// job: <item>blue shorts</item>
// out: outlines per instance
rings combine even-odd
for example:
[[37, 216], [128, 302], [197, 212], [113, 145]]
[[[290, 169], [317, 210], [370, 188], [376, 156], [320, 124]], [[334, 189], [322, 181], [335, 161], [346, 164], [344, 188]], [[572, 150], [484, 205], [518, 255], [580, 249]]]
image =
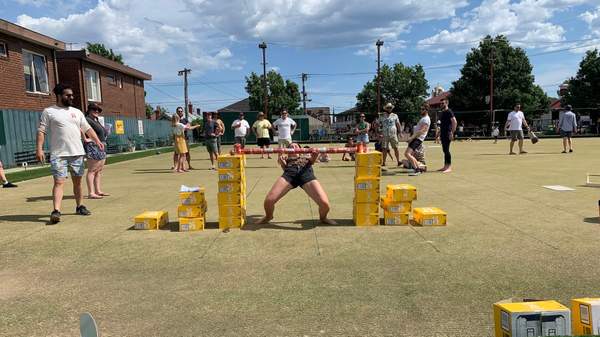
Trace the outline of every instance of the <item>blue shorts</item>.
[[365, 143], [365, 144], [369, 143], [369, 138], [368, 134], [361, 134], [356, 136], [356, 142], [359, 143]]
[[560, 132], [561, 137], [564, 138], [571, 138], [573, 133], [572, 131], [565, 131], [561, 129]]
[[79, 177], [83, 176], [85, 172], [84, 160], [84, 156], [80, 156], [60, 157], [51, 156], [50, 161], [51, 167], [51, 171], [54, 178], [60, 178], [62, 179], [67, 178], [69, 170], [72, 176]]

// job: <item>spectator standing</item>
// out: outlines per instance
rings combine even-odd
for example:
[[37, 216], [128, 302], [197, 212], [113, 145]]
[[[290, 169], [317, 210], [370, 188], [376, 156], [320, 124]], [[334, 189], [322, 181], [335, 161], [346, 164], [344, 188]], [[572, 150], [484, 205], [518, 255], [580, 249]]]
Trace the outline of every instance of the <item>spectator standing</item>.
[[560, 134], [563, 139], [563, 149], [562, 153], [567, 153], [567, 144], [569, 149], [569, 153], [573, 152], [572, 141], [572, 135], [577, 131], [577, 126], [576, 115], [572, 111], [572, 106], [568, 104], [565, 108], [565, 112], [560, 116], [558, 126]]
[[[257, 146], [263, 149], [269, 148], [270, 144], [270, 135], [269, 131], [272, 127], [271, 123], [266, 119], [264, 112], [259, 112], [257, 120], [253, 124], [252, 129], [257, 139]], [[271, 159], [271, 155], [267, 153], [268, 159]], [[264, 154], [261, 154], [261, 159], [264, 159]]]
[[[179, 123], [181, 123], [184, 125], [190, 125], [190, 123], [188, 119], [184, 117], [184, 112], [183, 107], [177, 107], [176, 109], [176, 113], [179, 117]], [[189, 169], [194, 169], [191, 165], [191, 159], [190, 152], [188, 151], [185, 155], [185, 156]], [[184, 131], [184, 137], [183, 137], [186, 143], [186, 148], [189, 150], [188, 137], [187, 129], [185, 130]], [[180, 158], [175, 150], [173, 158], [174, 162], [173, 170], [177, 164], [176, 162], [176, 158]], [[175, 148], [177, 148], [176, 145]]]
[[[398, 116], [393, 112], [394, 105], [388, 102], [384, 107], [384, 113], [381, 119], [382, 132], [383, 136], [383, 142], [382, 146], [383, 150], [383, 162], [382, 166], [386, 166], [386, 160], [389, 148], [392, 148], [396, 157], [396, 161], [399, 167], [401, 163], [399, 156], [398, 143], [398, 133], [401, 127]], [[392, 160], [394, 159], [392, 156]]]
[[442, 149], [444, 154], [444, 166], [438, 170], [444, 173], [448, 173], [452, 171], [451, 166], [452, 163], [451, 158], [450, 147], [452, 140], [453, 140], [457, 125], [457, 121], [452, 110], [449, 107], [449, 102], [447, 98], [443, 98], [441, 101], [442, 106], [440, 114], [440, 140], [442, 145]]
[[215, 161], [218, 155], [218, 148], [217, 137], [219, 133], [219, 127], [217, 123], [213, 118], [213, 114], [207, 113], [205, 118], [204, 125], [204, 131], [205, 143], [209, 156], [211, 163], [211, 170], [215, 170]]
[[225, 130], [225, 126], [223, 122], [220, 118], [219, 112], [215, 112], [213, 116], [213, 118], [217, 124], [218, 129], [216, 130], [218, 131], [217, 136], [217, 143], [218, 155], [221, 155], [221, 147], [222, 135], [224, 134]]
[[521, 110], [521, 106], [518, 102], [515, 106], [513, 111], [509, 113], [505, 127], [509, 131], [511, 139], [509, 155], [513, 155], [517, 154], [513, 150], [514, 144], [518, 139], [519, 154], [524, 154], [528, 153], [523, 149], [523, 141], [524, 137], [523, 126], [529, 129], [527, 122], [523, 113]]
[[440, 124], [441, 126], [441, 122], [439, 119], [436, 123], [435, 134], [435, 138], [434, 143], [439, 144], [441, 143], [440, 139], [441, 131]]
[[494, 144], [497, 144], [498, 140], [498, 137], [500, 133], [499, 128], [496, 122], [494, 122], [494, 124], [493, 129], [491, 134], [494, 139]]
[[461, 121], [459, 125], [458, 124], [458, 129], [457, 138], [461, 138], [464, 137], [464, 125], [465, 127], [464, 121]]
[[57, 100], [57, 104], [47, 108], [41, 114], [37, 135], [36, 150], [36, 157], [41, 163], [45, 162], [45, 157], [43, 146], [46, 134], [50, 132], [50, 156], [51, 170], [54, 178], [53, 191], [53, 210], [50, 216], [50, 224], [55, 224], [59, 222], [61, 217], [61, 207], [64, 191], [64, 183], [70, 170], [73, 183], [73, 190], [76, 202], [76, 214], [86, 216], [92, 213], [81, 203], [83, 199], [81, 181], [85, 172], [84, 161], [85, 152], [81, 139], [81, 131], [94, 142], [100, 150], [104, 151], [104, 145], [86, 120], [84, 114], [78, 109], [72, 107], [74, 95], [72, 89], [67, 85], [57, 84], [53, 90]]
[[[99, 149], [97, 145], [90, 139], [84, 136], [84, 149], [86, 154], [88, 170], [86, 176], [86, 181], [89, 199], [99, 199], [110, 195], [102, 191], [101, 182], [102, 174], [106, 159], [106, 152]], [[99, 117], [102, 111], [101, 107], [94, 103], [90, 103], [87, 108], [86, 113], [86, 120], [98, 137], [99, 140], [106, 145], [107, 132], [103, 125], [99, 122]]]
[[249, 129], [250, 129], [249, 123], [244, 119], [244, 113], [240, 113], [239, 118], [235, 120], [232, 124], [232, 128], [234, 129], [234, 140], [236, 144], [240, 144], [241, 148], [245, 148], [246, 141], [246, 137]]
[[281, 113], [280, 118], [276, 120], [273, 124], [273, 126], [278, 133], [278, 143], [280, 148], [288, 148], [292, 143], [292, 136], [295, 130], [297, 125], [295, 121], [288, 116], [288, 112], [285, 108]]
[[179, 173], [184, 172], [188, 172], [189, 168], [186, 168], [186, 155], [189, 151], [186, 140], [185, 133], [186, 130], [192, 130], [197, 128], [201, 125], [190, 126], [189, 124], [182, 124], [178, 114], [174, 114], [171, 119], [172, 125], [172, 131], [174, 139], [174, 147], [176, 155], [176, 160], [175, 164], [174, 171]]
[[369, 136], [370, 124], [366, 121], [366, 117], [364, 113], [360, 113], [359, 117], [359, 121], [356, 126], [354, 130], [354, 131], [356, 135], [356, 142], [361, 144], [366, 145], [369, 143]]

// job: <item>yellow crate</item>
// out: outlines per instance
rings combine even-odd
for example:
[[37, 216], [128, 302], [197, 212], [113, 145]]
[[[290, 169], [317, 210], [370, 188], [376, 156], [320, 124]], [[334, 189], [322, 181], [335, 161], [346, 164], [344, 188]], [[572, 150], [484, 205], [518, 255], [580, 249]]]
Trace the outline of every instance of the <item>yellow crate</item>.
[[219, 229], [236, 228], [241, 228], [245, 223], [245, 217], [241, 216], [239, 217], [219, 217]]
[[384, 210], [384, 224], [387, 225], [409, 225], [410, 223], [410, 214], [408, 213], [398, 213], [390, 212], [386, 210], [385, 212]]
[[221, 204], [243, 204], [241, 203], [246, 201], [245, 194], [241, 193], [218, 193], [218, 203]]
[[207, 208], [207, 206], [205, 202], [204, 204], [200, 205], [194, 205], [190, 206], [184, 205], [179, 205], [178, 208], [178, 217], [181, 218], [190, 218], [203, 217], [206, 212]]
[[196, 192], [180, 192], [179, 194], [180, 204], [183, 205], [197, 205], [205, 203], [205, 188], [201, 188], [200, 191]]
[[594, 335], [600, 335], [600, 298], [578, 298], [576, 299], [572, 299], [571, 303], [572, 323], [572, 332], [573, 336]]
[[356, 203], [356, 201], [353, 205], [353, 213], [359, 215], [370, 214], [375, 213], [379, 214], [379, 204], [377, 203]]
[[379, 225], [380, 220], [379, 213], [375, 213], [359, 214], [355, 212], [353, 218], [354, 222], [356, 226], [375, 226]]
[[189, 231], [197, 231], [204, 230], [205, 224], [205, 217], [203, 216], [204, 217], [188, 218], [179, 218], [179, 230], [180, 232]]
[[218, 193], [245, 193], [245, 185], [240, 182], [219, 182], [218, 185]]
[[383, 160], [382, 153], [377, 151], [372, 151], [374, 152], [362, 153], [356, 153], [355, 158], [356, 166], [365, 166], [369, 167], [372, 166], [376, 166], [380, 167], [381, 165]]
[[245, 216], [246, 212], [245, 207], [241, 205], [221, 205], [220, 203], [219, 208], [219, 217], [236, 217]]
[[378, 178], [381, 177], [381, 167], [379, 166], [356, 166], [355, 174], [355, 178], [370, 177], [374, 177]]
[[447, 219], [447, 213], [440, 209], [435, 207], [424, 207], [420, 208], [413, 208], [413, 218], [417, 224], [424, 226], [442, 226], [446, 225]]
[[245, 174], [244, 170], [236, 169], [219, 169], [218, 172], [218, 178], [220, 182], [240, 182], [244, 181], [245, 183]]
[[368, 177], [357, 177], [359, 178], [355, 178], [355, 182], [354, 186], [356, 191], [361, 190], [375, 190], [379, 191], [380, 189], [380, 183], [381, 179], [380, 178]]
[[[571, 335], [571, 325], [570, 310], [566, 307], [554, 300], [536, 301], [530, 301], [526, 302], [520, 299], [509, 299], [498, 302], [493, 305], [495, 326], [495, 337], [541, 336], [560, 336]], [[551, 328], [553, 333], [549, 333]]]
[[380, 192], [379, 189], [375, 189], [377, 190], [355, 190], [355, 195], [354, 199], [356, 203], [379, 203], [380, 196]]
[[238, 155], [222, 155], [218, 157], [217, 161], [217, 165], [218, 169], [231, 169], [243, 167], [243, 160], [242, 156]]
[[143, 230], [149, 230], [158, 229], [167, 225], [168, 221], [168, 212], [164, 211], [147, 211], [138, 215], [134, 219], [134, 229]]
[[383, 197], [381, 197], [381, 206], [383, 209], [388, 211], [392, 213], [410, 213], [412, 209], [412, 202], [395, 202]]
[[405, 202], [412, 201], [417, 199], [417, 190], [414, 186], [407, 184], [391, 184], [386, 186], [386, 198], [391, 201], [398, 202]]

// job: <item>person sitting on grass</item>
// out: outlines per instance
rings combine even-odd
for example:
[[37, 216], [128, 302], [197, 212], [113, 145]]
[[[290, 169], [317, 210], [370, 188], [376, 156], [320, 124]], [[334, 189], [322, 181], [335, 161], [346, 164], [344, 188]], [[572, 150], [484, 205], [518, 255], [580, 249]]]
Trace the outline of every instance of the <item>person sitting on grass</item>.
[[[283, 155], [279, 157], [278, 161], [283, 171], [282, 176], [278, 178], [267, 195], [264, 201], [265, 216], [255, 223], [258, 224], [268, 224], [273, 218], [275, 204], [291, 190], [297, 187], [301, 187], [313, 201], [317, 203], [319, 210], [319, 216], [322, 223], [334, 225], [337, 223], [327, 218], [330, 208], [330, 204], [326, 193], [317, 179], [314, 174], [312, 166], [319, 157], [319, 153], [315, 150], [309, 156], [305, 156], [294, 154]], [[300, 149], [299, 144], [293, 143], [288, 148]]]
[[418, 160], [415, 158], [414, 154], [417, 148], [421, 147], [428, 133], [431, 122], [429, 115], [428, 116], [429, 106], [424, 104], [421, 108], [421, 118], [417, 124], [414, 128], [413, 135], [407, 139], [408, 146], [405, 152], [405, 157], [411, 164], [415, 171], [418, 175], [421, 171], [418, 164]]
[[427, 166], [425, 160], [425, 149], [423, 145], [420, 145], [418, 148], [413, 151], [413, 156], [416, 160], [417, 162], [417, 166], [415, 166], [412, 162], [407, 159], [403, 159], [401, 162], [401, 167], [406, 169], [413, 170], [416, 172], [426, 172], [427, 170]]
[[[355, 161], [355, 154], [353, 153], [344, 153], [342, 157], [342, 161]], [[354, 148], [357, 146], [356, 145], [352, 136], [348, 136], [347, 138], [347, 142], [345, 145], [346, 148]], [[349, 157], [348, 159], [346, 156], [347, 154]]]

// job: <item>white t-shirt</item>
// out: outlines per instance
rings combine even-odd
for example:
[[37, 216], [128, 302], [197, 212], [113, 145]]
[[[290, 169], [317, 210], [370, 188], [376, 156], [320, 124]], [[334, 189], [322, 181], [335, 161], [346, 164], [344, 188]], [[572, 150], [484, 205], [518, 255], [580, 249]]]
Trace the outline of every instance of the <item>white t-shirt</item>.
[[382, 129], [384, 136], [388, 137], [392, 137], [396, 135], [397, 134], [397, 130], [396, 123], [399, 123], [399, 119], [397, 115], [395, 113], [391, 113], [386, 117], [382, 117], [381, 120]]
[[[237, 137], [245, 137], [247, 134], [249, 128], [250, 128], [249, 124], [245, 119], [243, 120], [236, 119], [232, 124], [232, 128], [234, 129], [234, 136]], [[235, 128], [238, 124], [239, 126], [240, 127], [236, 128]]]
[[177, 123], [173, 128], [172, 131], [174, 136], [180, 136], [184, 135], [184, 132], [187, 126], [181, 123]]
[[495, 127], [492, 132], [492, 136], [494, 137], [499, 136], [499, 131], [498, 127]]
[[60, 157], [79, 156], [85, 155], [81, 135], [81, 131], [86, 132], [91, 128], [84, 115], [79, 109], [72, 107], [65, 108], [56, 106], [45, 108], [41, 115], [38, 130], [45, 134], [50, 133], [50, 152], [52, 156]]
[[296, 122], [292, 119], [288, 117], [284, 119], [280, 118], [276, 120], [273, 124], [273, 126], [277, 128], [278, 132], [278, 138], [281, 139], [292, 140], [291, 130], [292, 126], [296, 127]]
[[427, 126], [425, 132], [423, 133], [417, 138], [424, 142], [429, 130], [429, 128], [431, 124], [431, 120], [429, 116], [425, 116], [423, 117], [422, 117], [414, 128], [413, 131], [414, 133], [418, 132], [425, 124]]
[[511, 112], [510, 112], [507, 119], [509, 122], [509, 131], [515, 131], [522, 130], [523, 120], [525, 119], [524, 115], [522, 111], [513, 111]]

